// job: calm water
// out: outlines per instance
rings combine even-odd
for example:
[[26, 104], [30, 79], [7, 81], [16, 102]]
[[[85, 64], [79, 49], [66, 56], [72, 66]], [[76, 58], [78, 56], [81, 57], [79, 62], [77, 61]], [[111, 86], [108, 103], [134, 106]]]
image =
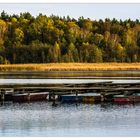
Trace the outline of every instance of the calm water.
[[[9, 102], [0, 107], [0, 136], [134, 136], [140, 136], [140, 104], [130, 105], [101, 104], [66, 104], [60, 104], [56, 107], [51, 106], [52, 103], [43, 102], [29, 103], [18, 104]], [[67, 73], [66, 75], [61, 73], [60, 74], [56, 73], [51, 74], [45, 73], [41, 74], [15, 73], [11, 74], [5, 73], [0, 73], [0, 84], [7, 83], [5, 84], [28, 83], [82, 83], [102, 81], [125, 82], [140, 82], [140, 72], [135, 72], [129, 71], [127, 72], [122, 72], [114, 73], [104, 72], [106, 73], [99, 72], [96, 74], [95, 72], [85, 73]]]
[[76, 106], [75, 104], [63, 104], [56, 106], [58, 107], [53, 108], [50, 103], [40, 102], [40, 103], [8, 104], [0, 107], [0, 136], [140, 136], [140, 131], [139, 133], [140, 127], [140, 104], [134, 105], [124, 105], [122, 106], [106, 104], [102, 104], [95, 105], [89, 104], [80, 104]]
[[0, 72], [0, 78], [3, 79], [22, 79], [26, 78], [31, 79], [47, 79], [45, 78], [49, 79], [54, 78], [52, 79], [59, 78], [67, 78], [65, 79], [69, 78], [72, 79], [70, 78], [78, 79], [82, 78], [89, 79], [101, 79], [99, 78], [104, 79], [109, 77], [116, 78], [128, 78], [130, 79], [132, 77], [139, 78], [140, 80], [140, 71], [103, 71], [105, 72], [101, 71], [94, 72], [90, 71], [76, 71], [66, 72], [68, 71], [60, 72], [56, 72], [58, 71], [54, 72], [53, 71], [51, 72]]

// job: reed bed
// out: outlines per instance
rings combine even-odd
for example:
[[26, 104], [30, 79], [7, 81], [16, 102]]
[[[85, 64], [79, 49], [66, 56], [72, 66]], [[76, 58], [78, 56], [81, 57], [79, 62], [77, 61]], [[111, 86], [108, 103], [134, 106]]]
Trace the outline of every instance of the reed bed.
[[115, 70], [119, 71], [120, 70], [140, 70], [140, 63], [49, 63], [45, 64], [12, 64], [0, 65], [0, 71], [102, 71]]

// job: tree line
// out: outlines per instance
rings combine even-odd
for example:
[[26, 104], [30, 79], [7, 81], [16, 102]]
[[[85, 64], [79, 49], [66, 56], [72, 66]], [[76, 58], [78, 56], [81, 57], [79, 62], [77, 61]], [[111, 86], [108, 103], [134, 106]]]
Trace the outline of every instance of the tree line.
[[49, 16], [41, 14], [35, 17], [30, 14], [31, 13], [26, 12], [19, 15], [9, 15], [3, 11], [0, 16], [0, 64], [4, 64], [29, 63], [39, 63], [72, 62], [96, 63], [101, 62], [140, 62], [140, 23], [138, 19], [134, 21], [130, 20], [130, 19], [122, 21], [123, 20], [110, 19], [106, 18], [105, 20], [92, 20], [88, 18], [81, 17], [78, 19], [70, 18], [69, 16], [65, 17], [61, 17], [53, 15]]

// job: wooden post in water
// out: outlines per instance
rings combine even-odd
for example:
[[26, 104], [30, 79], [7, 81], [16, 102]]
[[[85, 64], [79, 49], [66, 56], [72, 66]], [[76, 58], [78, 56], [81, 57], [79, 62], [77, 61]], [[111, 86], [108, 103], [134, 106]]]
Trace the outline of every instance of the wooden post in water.
[[48, 94], [49, 98], [49, 99], [47, 100], [52, 101], [52, 92], [49, 92], [49, 96]]
[[25, 89], [22, 89], [22, 94], [26, 93], [25, 92]]
[[78, 91], [75, 91], [76, 95], [76, 101], [78, 101]]
[[55, 101], [56, 99], [55, 98], [55, 94], [53, 92], [52, 97], [52, 103], [53, 101], [52, 106], [56, 106], [57, 105]]
[[5, 104], [4, 103], [5, 97], [5, 91], [6, 93], [5, 89], [1, 89], [1, 105]]
[[101, 94], [101, 102], [104, 102], [104, 96], [105, 95]]
[[13, 101], [13, 97], [15, 94], [15, 89], [13, 87], [12, 98], [12, 103]]
[[15, 89], [13, 87], [13, 91], [12, 95], [16, 94], [15, 93]]
[[75, 91], [76, 95], [76, 107], [78, 104], [77, 105], [78, 102], [78, 91]]
[[29, 104], [30, 101], [30, 93], [28, 91], [28, 97], [27, 98]]

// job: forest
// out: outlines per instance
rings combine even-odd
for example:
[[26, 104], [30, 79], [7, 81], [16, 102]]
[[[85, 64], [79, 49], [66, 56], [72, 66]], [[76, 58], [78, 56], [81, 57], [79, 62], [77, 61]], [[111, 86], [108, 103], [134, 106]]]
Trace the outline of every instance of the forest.
[[123, 20], [111, 19], [107, 18], [104, 20], [101, 19], [97, 21], [97, 20], [81, 17], [77, 19], [71, 18], [69, 16], [65, 17], [61, 17], [53, 15], [48, 16], [41, 14], [35, 17], [28, 12], [18, 14], [20, 15], [12, 14], [14, 15], [9, 15], [3, 10], [0, 15], [0, 64], [12, 64], [35, 63], [55, 63], [66, 62], [91, 63], [114, 62], [125, 62], [129, 63], [134, 62], [140, 62], [140, 22], [137, 18], [134, 22], [130, 19], [122, 21]]

